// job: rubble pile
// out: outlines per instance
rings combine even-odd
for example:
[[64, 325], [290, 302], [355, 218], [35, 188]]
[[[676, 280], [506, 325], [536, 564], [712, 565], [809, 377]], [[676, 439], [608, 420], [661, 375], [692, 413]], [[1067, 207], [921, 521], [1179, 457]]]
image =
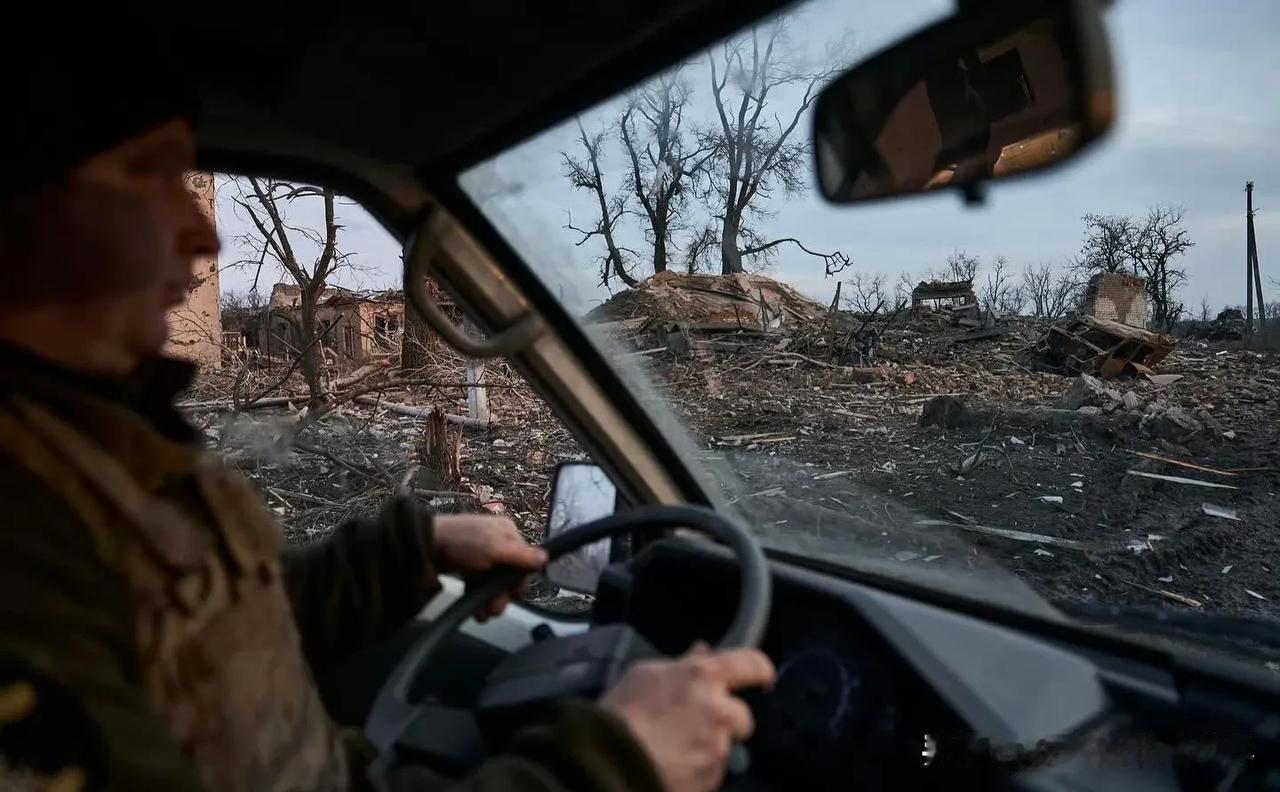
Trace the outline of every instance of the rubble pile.
[[[373, 514], [383, 500], [402, 487], [410, 489], [430, 508], [445, 512], [487, 510], [509, 515], [530, 538], [541, 539], [552, 473], [559, 462], [584, 458], [575, 440], [527, 384], [504, 363], [489, 363], [484, 378], [494, 419], [484, 426], [466, 420], [467, 404], [463, 360], [443, 351], [409, 379], [387, 368], [361, 380], [348, 394], [363, 393], [328, 410], [315, 420], [308, 418], [306, 387], [295, 372], [278, 389], [289, 397], [273, 396], [238, 412], [226, 397], [232, 379], [280, 380], [279, 374], [224, 371], [203, 375], [196, 392], [181, 405], [214, 448], [259, 486], [291, 542], [304, 543], [320, 538], [346, 519]], [[446, 443], [457, 443], [457, 478], [445, 482], [431, 469], [430, 416], [435, 411], [449, 416]]]
[[788, 285], [760, 275], [737, 274], [727, 276], [685, 275], [665, 270], [643, 281], [635, 288], [622, 292], [586, 315], [585, 320], [592, 323], [622, 321], [639, 318], [657, 321], [676, 321], [698, 323], [731, 323], [741, 326], [758, 326], [765, 330], [778, 328], [791, 321], [807, 322], [820, 319], [826, 308], [805, 297]]
[[[712, 346], [692, 330], [688, 347], [661, 345], [627, 327], [614, 335], [661, 383], [712, 459], [722, 459], [739, 479], [762, 458], [796, 460], [811, 472], [800, 479], [778, 468], [733, 497], [805, 501], [828, 497], [836, 509], [878, 492], [922, 516], [928, 531], [953, 530], [1054, 601], [1169, 606], [1238, 614], [1280, 616], [1279, 533], [1280, 449], [1274, 444], [1280, 413], [1280, 356], [1203, 341], [1183, 341], [1085, 314], [1056, 324], [1014, 317], [995, 323], [1003, 332], [960, 343], [953, 311], [937, 308], [884, 317], [818, 316], [752, 337], [720, 333]], [[897, 523], [897, 534], [879, 539], [887, 558], [945, 559], [945, 552], [911, 524]], [[866, 351], [830, 344], [830, 327], [860, 327], [875, 339]]]

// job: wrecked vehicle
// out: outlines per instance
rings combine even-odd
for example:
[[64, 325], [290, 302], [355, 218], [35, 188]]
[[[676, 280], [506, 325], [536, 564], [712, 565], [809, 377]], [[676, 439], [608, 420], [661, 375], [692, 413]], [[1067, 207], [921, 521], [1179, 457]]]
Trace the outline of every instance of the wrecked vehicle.
[[1187, 332], [1187, 338], [1195, 340], [1232, 341], [1239, 341], [1244, 338], [1247, 325], [1244, 312], [1237, 308], [1227, 308], [1220, 312], [1216, 318], [1208, 322], [1193, 322]]

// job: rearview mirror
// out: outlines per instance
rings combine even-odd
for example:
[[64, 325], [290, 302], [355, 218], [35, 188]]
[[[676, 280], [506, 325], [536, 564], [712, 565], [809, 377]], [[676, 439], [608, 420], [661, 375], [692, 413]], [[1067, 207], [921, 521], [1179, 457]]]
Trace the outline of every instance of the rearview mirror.
[[1027, 0], [1014, 2], [975, 2], [962, 4], [964, 11], [873, 57], [833, 81], [821, 94], [815, 107], [814, 146], [819, 183], [824, 197], [833, 202], [851, 203], [954, 186], [973, 196], [982, 181], [1040, 170], [1069, 159], [1110, 128], [1114, 107], [1109, 52], [1097, 0]]
[[[616, 509], [618, 493], [616, 487], [601, 467], [587, 463], [566, 463], [558, 466], [552, 490], [547, 532], [548, 539], [591, 521], [611, 515]], [[605, 539], [583, 547], [570, 554], [563, 556], [548, 566], [545, 573], [549, 582], [558, 587], [585, 593], [594, 593], [600, 576], [610, 561], [612, 546], [611, 540]]]

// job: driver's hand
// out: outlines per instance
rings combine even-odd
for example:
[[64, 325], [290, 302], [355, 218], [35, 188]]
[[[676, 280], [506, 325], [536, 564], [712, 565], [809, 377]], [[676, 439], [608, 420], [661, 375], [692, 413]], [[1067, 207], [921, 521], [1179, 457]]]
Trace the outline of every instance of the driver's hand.
[[719, 788], [733, 743], [745, 740], [755, 728], [750, 708], [732, 692], [744, 688], [772, 686], [776, 669], [766, 655], [754, 648], [712, 652], [700, 644], [680, 659], [640, 662], [631, 667], [601, 701], [602, 705], [625, 721], [640, 744], [645, 748], [669, 792], [703, 792]]
[[[457, 514], [453, 515], [436, 515], [433, 524], [433, 558], [437, 572], [467, 576], [486, 572], [497, 566], [509, 566], [536, 571], [546, 565], [548, 559], [545, 551], [528, 543], [508, 517], [484, 514]], [[501, 614], [513, 596], [519, 596], [520, 586], [487, 604], [476, 616], [479, 621]]]

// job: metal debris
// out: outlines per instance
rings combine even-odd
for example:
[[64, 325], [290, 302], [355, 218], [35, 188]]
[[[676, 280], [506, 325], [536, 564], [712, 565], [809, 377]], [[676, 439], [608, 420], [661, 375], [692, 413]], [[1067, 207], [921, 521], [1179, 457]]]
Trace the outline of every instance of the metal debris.
[[1051, 326], [1036, 342], [1023, 353], [1023, 364], [1038, 370], [1064, 374], [1090, 374], [1105, 379], [1137, 374], [1159, 363], [1174, 349], [1176, 342], [1170, 337], [1110, 320], [1086, 315], [1065, 323]]

